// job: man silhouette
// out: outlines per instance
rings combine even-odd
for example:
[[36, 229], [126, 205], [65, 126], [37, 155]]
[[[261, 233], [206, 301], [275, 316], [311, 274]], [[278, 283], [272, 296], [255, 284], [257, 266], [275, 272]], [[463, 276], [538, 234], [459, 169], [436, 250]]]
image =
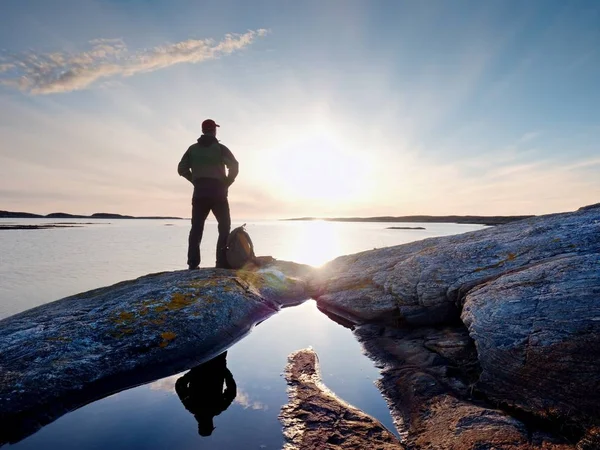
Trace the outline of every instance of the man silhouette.
[[[234, 181], [239, 171], [239, 164], [229, 149], [216, 139], [217, 127], [221, 127], [214, 120], [208, 119], [202, 122], [202, 136], [184, 154], [178, 166], [178, 173], [194, 185], [192, 200], [192, 222], [188, 243], [188, 256], [187, 263], [189, 269], [198, 269], [201, 260], [200, 245], [207, 216], [212, 211], [218, 223], [218, 238], [216, 252], [216, 268], [229, 268], [226, 257], [227, 238], [230, 232], [231, 222], [228, 198], [228, 188]], [[228, 169], [227, 175], [224, 168]]]
[[226, 366], [226, 351], [220, 355], [205, 363], [198, 365], [177, 380], [175, 386], [176, 391], [184, 407], [193, 414], [198, 423], [198, 433], [202, 436], [210, 436], [214, 429], [213, 418], [228, 408], [236, 397], [237, 389], [233, 376]]

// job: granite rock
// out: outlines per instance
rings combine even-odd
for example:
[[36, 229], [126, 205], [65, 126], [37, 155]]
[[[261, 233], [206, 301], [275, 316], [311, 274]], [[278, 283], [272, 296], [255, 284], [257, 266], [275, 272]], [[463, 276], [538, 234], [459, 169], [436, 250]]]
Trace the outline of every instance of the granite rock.
[[476, 344], [482, 371], [478, 386], [490, 399], [551, 418], [568, 417], [572, 420], [600, 419], [600, 254], [587, 254], [553, 258], [504, 275], [470, 291], [465, 299], [462, 318]]
[[446, 323], [459, 318], [464, 297], [472, 289], [513, 271], [522, 270], [553, 258], [600, 254], [600, 206], [583, 208], [576, 212], [541, 216], [469, 233], [435, 238], [340, 257], [325, 265], [311, 281], [311, 293], [320, 306], [356, 322], [383, 321], [394, 324], [423, 325]]
[[296, 304], [308, 298], [305, 283], [299, 279], [285, 275], [275, 261], [268, 266], [255, 271], [236, 271], [209, 269], [157, 273], [48, 303], [0, 321], [0, 443], [16, 441], [71, 410], [118, 391], [176, 373], [209, 359], [227, 348], [248, 333], [255, 324], [274, 314], [282, 307]]
[[[600, 207], [598, 203], [574, 212], [541, 216], [465, 234], [431, 239], [337, 258], [310, 280], [310, 289], [320, 308], [357, 324], [375, 323], [402, 331], [390, 341], [373, 334], [361, 341], [375, 354], [396, 348], [388, 357], [383, 380], [392, 380], [390, 386], [413, 386], [435, 381], [436, 392], [408, 402], [398, 389], [387, 389], [391, 408], [404, 420], [415, 411], [444, 410], [443, 405], [467, 415], [479, 414], [475, 408], [502, 409], [498, 414], [513, 418], [522, 415], [546, 422], [546, 428], [567, 429], [568, 440], [596, 426], [600, 420], [600, 226]], [[462, 328], [474, 345], [476, 372], [448, 378], [443, 371], [454, 372], [456, 364], [411, 365], [414, 359], [438, 357], [407, 349], [415, 327], [434, 336], [436, 325]], [[528, 431], [519, 438], [520, 445], [564, 446], [566, 442], [550, 443], [542, 437], [534, 441], [533, 436], [545, 436], [543, 431]], [[428, 432], [426, 426], [420, 427], [416, 415], [407, 427], [414, 443]], [[500, 432], [509, 436], [525, 428], [509, 420], [493, 418], [496, 423], [514, 428]], [[469, 396], [460, 383], [481, 394], [486, 402], [480, 404]], [[434, 415], [422, 423], [434, 427]]]

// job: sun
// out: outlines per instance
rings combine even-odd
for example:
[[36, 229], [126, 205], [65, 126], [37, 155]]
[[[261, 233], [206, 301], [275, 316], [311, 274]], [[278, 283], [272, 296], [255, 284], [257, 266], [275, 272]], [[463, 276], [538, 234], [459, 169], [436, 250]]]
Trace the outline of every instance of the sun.
[[343, 249], [340, 235], [337, 231], [337, 224], [333, 222], [329, 222], [319, 220], [305, 222], [289, 223], [288, 227], [293, 230], [290, 234], [290, 239], [286, 240], [286, 244], [281, 250], [282, 258], [317, 267], [321, 266], [327, 262], [342, 254]]
[[266, 176], [271, 182], [279, 195], [288, 199], [298, 200], [343, 203], [351, 203], [368, 194], [370, 169], [370, 161], [359, 153], [332, 134], [320, 133], [315, 133], [287, 143], [268, 152], [268, 156], [265, 164], [269, 171]]

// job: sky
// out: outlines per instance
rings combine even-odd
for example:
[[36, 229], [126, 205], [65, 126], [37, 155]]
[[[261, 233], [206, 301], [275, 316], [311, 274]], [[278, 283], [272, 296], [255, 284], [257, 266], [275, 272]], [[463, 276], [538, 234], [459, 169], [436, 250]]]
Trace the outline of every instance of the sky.
[[240, 163], [240, 174], [228, 193], [233, 217], [273, 219], [306, 216], [328, 217], [427, 214], [516, 215], [569, 211], [600, 201], [600, 11], [599, 1], [528, 1], [274, 0], [270, 1], [126, 0], [1, 0], [0, 13], [0, 209], [41, 213], [54, 212], [189, 216], [192, 187], [175, 169], [184, 152], [201, 135], [200, 122], [209, 117], [221, 125], [217, 136], [233, 153]]

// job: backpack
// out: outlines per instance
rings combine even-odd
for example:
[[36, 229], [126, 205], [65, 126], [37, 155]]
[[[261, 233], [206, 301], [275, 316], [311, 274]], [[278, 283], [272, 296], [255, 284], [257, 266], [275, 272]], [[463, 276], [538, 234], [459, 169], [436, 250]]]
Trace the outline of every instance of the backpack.
[[254, 262], [255, 256], [253, 244], [251, 239], [245, 228], [245, 224], [239, 227], [238, 227], [231, 231], [228, 237], [227, 242], [226, 258], [229, 265], [232, 269], [242, 269], [246, 264]]

